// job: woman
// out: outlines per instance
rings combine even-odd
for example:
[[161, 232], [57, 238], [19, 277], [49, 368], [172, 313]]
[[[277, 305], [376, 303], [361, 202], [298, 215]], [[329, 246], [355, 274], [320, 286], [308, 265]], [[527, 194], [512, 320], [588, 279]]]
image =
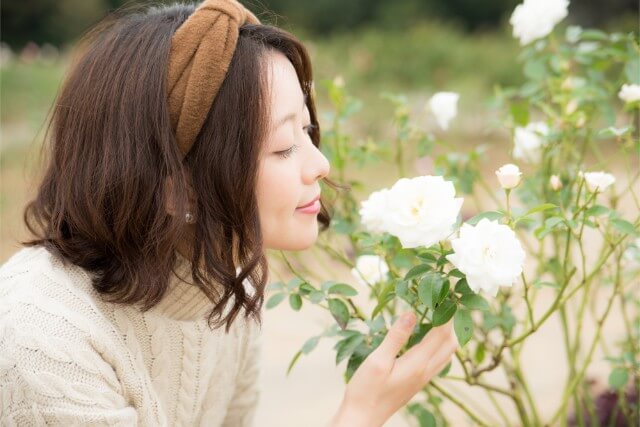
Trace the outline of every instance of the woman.
[[[49, 159], [36, 198], [26, 207], [25, 222], [35, 237], [0, 268], [0, 388], [2, 425], [251, 426], [260, 391], [257, 387], [261, 344], [259, 330], [267, 273], [265, 249], [300, 250], [314, 244], [320, 222], [325, 230], [331, 220], [321, 198], [312, 209], [298, 209], [320, 196], [320, 180], [335, 187], [327, 177], [330, 166], [318, 148], [320, 137], [312, 89], [312, 73], [306, 49], [289, 33], [263, 24], [235, 0], [207, 0], [198, 7], [174, 4], [116, 18], [88, 34], [55, 102], [48, 135]], [[380, 426], [449, 362], [457, 344], [450, 323], [434, 329], [418, 344], [396, 359], [412, 332], [416, 318], [408, 312], [406, 322], [395, 321], [384, 340], [363, 363], [347, 385], [342, 403], [331, 420], [331, 426]]]

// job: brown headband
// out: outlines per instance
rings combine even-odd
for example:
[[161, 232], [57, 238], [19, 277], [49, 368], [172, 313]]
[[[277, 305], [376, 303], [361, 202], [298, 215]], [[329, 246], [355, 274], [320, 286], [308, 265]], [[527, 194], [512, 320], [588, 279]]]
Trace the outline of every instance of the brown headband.
[[179, 148], [183, 155], [188, 153], [202, 127], [217, 93], [225, 77], [236, 47], [240, 27], [245, 24], [260, 24], [256, 16], [236, 0], [205, 0], [194, 12], [176, 31], [173, 37], [169, 56], [168, 77], [169, 111], [172, 125], [175, 131]]

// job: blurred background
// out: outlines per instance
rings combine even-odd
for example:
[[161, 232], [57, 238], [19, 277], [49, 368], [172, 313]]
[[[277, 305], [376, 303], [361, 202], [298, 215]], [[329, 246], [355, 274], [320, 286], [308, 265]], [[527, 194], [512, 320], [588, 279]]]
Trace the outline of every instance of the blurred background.
[[[492, 155], [492, 168], [508, 160], [509, 136], [507, 132], [487, 131], [487, 123], [492, 120], [488, 100], [495, 86], [518, 85], [523, 79], [520, 65], [516, 59], [521, 47], [512, 36], [508, 18], [519, 0], [266, 0], [242, 2], [266, 23], [274, 24], [293, 33], [303, 41], [311, 54], [316, 82], [341, 76], [353, 96], [362, 100], [365, 106], [348, 125], [352, 138], [365, 137], [384, 138], [391, 125], [392, 106], [379, 96], [382, 91], [405, 93], [419, 115], [423, 104], [434, 92], [444, 90], [461, 93], [458, 117], [447, 138], [462, 147], [487, 142], [501, 145]], [[46, 118], [68, 64], [69, 55], [80, 36], [109, 13], [117, 9], [158, 3], [112, 0], [4, 0], [1, 4], [0, 87], [0, 264], [19, 249], [18, 240], [26, 237], [21, 210], [37, 188], [37, 158]], [[340, 368], [336, 368], [331, 343], [322, 341], [313, 353], [303, 356], [288, 377], [284, 374], [290, 360], [306, 339], [318, 332], [332, 320], [327, 314], [306, 305], [302, 313], [295, 313], [285, 304], [265, 312], [262, 393], [256, 426], [325, 426], [340, 401], [344, 387]], [[638, 0], [572, 0], [568, 16], [560, 26], [575, 25], [625, 32], [638, 30]], [[395, 171], [359, 171], [353, 173], [371, 184], [370, 190], [390, 183]], [[544, 365], [553, 354], [553, 349], [532, 353], [530, 363]], [[326, 92], [316, 84], [319, 112], [329, 108]], [[541, 394], [552, 389], [554, 383], [541, 379], [534, 386]], [[397, 414], [386, 426], [409, 426], [408, 422]], [[547, 339], [561, 340], [556, 326], [549, 325]], [[288, 279], [275, 262], [272, 280]], [[300, 262], [312, 262], [313, 253], [301, 255]], [[353, 281], [346, 271], [342, 277], [331, 276], [336, 280]], [[418, 161], [412, 174], [420, 173], [421, 167]], [[538, 343], [545, 349], [545, 340]]]

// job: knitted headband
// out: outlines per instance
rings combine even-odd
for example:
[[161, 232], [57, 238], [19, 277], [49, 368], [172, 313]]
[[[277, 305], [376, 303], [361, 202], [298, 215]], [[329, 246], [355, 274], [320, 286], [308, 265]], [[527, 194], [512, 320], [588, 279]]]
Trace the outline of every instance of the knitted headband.
[[168, 76], [169, 112], [172, 125], [175, 131], [179, 148], [183, 155], [188, 153], [203, 125], [212, 104], [225, 77], [236, 47], [240, 27], [245, 24], [259, 24], [260, 22], [254, 15], [236, 0], [205, 0], [183, 24], [178, 28], [173, 36], [169, 57]]

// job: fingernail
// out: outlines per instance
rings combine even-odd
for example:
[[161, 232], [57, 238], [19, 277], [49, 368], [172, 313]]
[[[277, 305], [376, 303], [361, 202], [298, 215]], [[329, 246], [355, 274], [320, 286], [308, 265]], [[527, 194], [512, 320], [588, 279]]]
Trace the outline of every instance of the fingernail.
[[402, 325], [408, 327], [413, 325], [414, 317], [415, 316], [411, 313], [406, 313], [401, 316], [401, 321]]

